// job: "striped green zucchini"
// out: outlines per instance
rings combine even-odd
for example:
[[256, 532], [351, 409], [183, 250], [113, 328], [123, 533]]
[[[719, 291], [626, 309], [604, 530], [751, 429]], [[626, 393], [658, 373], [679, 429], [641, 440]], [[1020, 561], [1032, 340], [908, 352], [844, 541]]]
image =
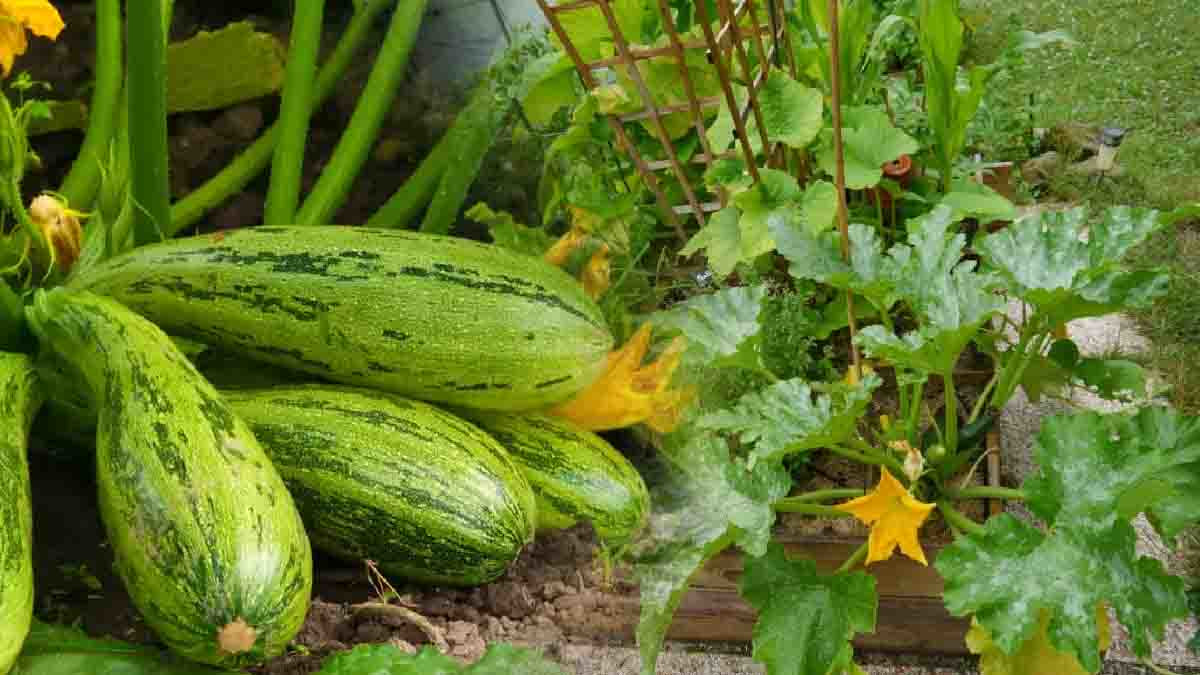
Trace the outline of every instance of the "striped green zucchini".
[[85, 380], [97, 409], [96, 470], [101, 516], [113, 549], [117, 570], [139, 612], [167, 646], [184, 657], [198, 662], [230, 667], [259, 662], [281, 653], [303, 624], [312, 588], [312, 552], [299, 514], [280, 477], [249, 429], [161, 329], [113, 300], [88, 293], [70, 293], [61, 288], [37, 295], [27, 314], [42, 347], [72, 367]]
[[495, 438], [506, 448], [533, 488], [538, 503], [538, 528], [542, 530], [561, 529], [583, 521], [590, 522], [598, 535], [607, 542], [620, 543], [627, 541], [644, 526], [650, 509], [647, 487], [635, 467], [620, 453], [597, 434], [579, 429], [567, 421], [539, 414], [515, 414], [463, 411], [461, 412]]
[[319, 227], [257, 227], [169, 241], [128, 251], [74, 280], [74, 286], [117, 298], [170, 332], [256, 359], [349, 385], [383, 390], [422, 400], [482, 409], [533, 410], [568, 399], [599, 376], [614, 342], [600, 310], [571, 276], [542, 260], [467, 239], [365, 227], [323, 226]]
[[530, 487], [497, 441], [463, 419], [431, 405], [372, 390], [333, 385], [288, 385], [258, 390], [223, 390], [223, 395], [237, 414], [248, 422], [284, 478], [304, 518], [315, 547], [347, 561], [373, 560], [384, 573], [420, 582], [462, 586], [482, 584], [500, 576], [535, 535], [535, 506]]
[[20, 652], [31, 625], [34, 598], [32, 546], [33, 532], [30, 481], [26, 454], [29, 429], [41, 400], [41, 395], [32, 361], [24, 355], [0, 353], [0, 674], [8, 673]]

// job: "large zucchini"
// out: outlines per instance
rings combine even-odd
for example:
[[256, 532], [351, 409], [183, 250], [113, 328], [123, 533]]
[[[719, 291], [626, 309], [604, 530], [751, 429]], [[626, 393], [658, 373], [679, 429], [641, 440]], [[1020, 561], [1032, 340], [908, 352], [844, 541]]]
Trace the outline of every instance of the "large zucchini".
[[174, 334], [195, 339], [245, 356], [345, 384], [395, 392], [410, 398], [482, 409], [531, 410], [566, 400], [592, 382], [602, 370], [614, 340], [598, 308], [572, 276], [539, 259], [467, 239], [365, 227], [324, 226], [320, 227], [259, 227], [173, 240], [136, 249], [111, 260], [72, 282], [76, 286], [116, 298]]
[[60, 288], [37, 296], [28, 316], [42, 346], [84, 378], [98, 411], [95, 462], [101, 516], [113, 550], [116, 569], [145, 621], [172, 650], [194, 661], [227, 667], [254, 663], [279, 654], [302, 626], [311, 594], [312, 553], [300, 516], [280, 477], [251, 432], [166, 335], [153, 324], [113, 300], [88, 293], [69, 293]]
[[495, 440], [467, 421], [431, 405], [376, 391], [333, 385], [290, 385], [256, 390], [222, 390], [235, 412], [249, 423], [287, 483], [303, 515], [315, 547], [349, 561], [373, 560], [386, 573], [414, 581], [462, 586], [482, 584], [500, 576], [534, 536], [536, 508], [531, 488]]
[[23, 355], [0, 353], [0, 674], [9, 672], [20, 651], [30, 628], [34, 603], [32, 545], [32, 508], [28, 465], [26, 457], [28, 434], [32, 420], [42, 398], [31, 359]]
[[643, 527], [650, 509], [648, 490], [640, 474], [626, 458], [597, 434], [579, 429], [567, 421], [539, 414], [513, 414], [463, 411], [468, 417], [501, 443], [530, 482], [538, 503], [538, 528], [542, 530], [562, 529], [587, 520], [603, 540], [614, 543], [626, 542]]

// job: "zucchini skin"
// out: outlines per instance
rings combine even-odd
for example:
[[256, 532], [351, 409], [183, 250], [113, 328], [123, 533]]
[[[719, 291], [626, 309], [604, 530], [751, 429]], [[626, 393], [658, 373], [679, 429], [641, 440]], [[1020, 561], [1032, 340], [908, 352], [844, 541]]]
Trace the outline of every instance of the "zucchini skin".
[[116, 298], [172, 333], [258, 360], [344, 384], [392, 392], [409, 398], [473, 408], [516, 411], [538, 409], [566, 400], [593, 382], [602, 371], [614, 340], [600, 310], [574, 278], [543, 260], [467, 239], [387, 229], [330, 225], [315, 227], [256, 227], [168, 241], [136, 249], [110, 260], [72, 281], [73, 286]]
[[42, 401], [42, 395], [32, 360], [24, 355], [0, 352], [0, 674], [10, 672], [29, 632], [33, 615], [34, 595], [32, 506], [27, 452], [28, 436], [32, 421]]
[[538, 502], [538, 530], [552, 530], [570, 527], [581, 521], [589, 521], [599, 537], [609, 543], [619, 544], [627, 542], [645, 526], [650, 510], [649, 494], [643, 478], [628, 460], [599, 435], [583, 430], [564, 420], [541, 414], [512, 414], [464, 411], [464, 415], [500, 442], [529, 481]]
[[536, 504], [530, 486], [499, 443], [470, 422], [430, 404], [372, 390], [335, 385], [286, 385], [261, 389], [222, 390], [231, 407], [248, 422], [284, 478], [303, 515], [315, 547], [347, 561], [373, 560], [384, 573], [417, 582], [472, 587], [500, 577], [535, 535]]
[[85, 380], [98, 411], [95, 462], [101, 517], [112, 546], [116, 569], [140, 614], [168, 647], [189, 660], [224, 667], [256, 664], [281, 653], [303, 625], [312, 590], [312, 552], [302, 521], [281, 479], [249, 429], [161, 329], [114, 300], [83, 292], [73, 294], [61, 288], [37, 295], [27, 314], [41, 344]]

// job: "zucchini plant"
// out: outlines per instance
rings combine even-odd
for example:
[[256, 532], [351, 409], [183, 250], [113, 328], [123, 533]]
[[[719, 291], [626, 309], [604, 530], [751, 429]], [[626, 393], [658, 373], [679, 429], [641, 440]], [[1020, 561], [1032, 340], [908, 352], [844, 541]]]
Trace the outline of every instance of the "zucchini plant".
[[[907, 224], [908, 240], [885, 249], [872, 227], [851, 225], [851, 258], [842, 260], [838, 232], [811, 232], [791, 202], [769, 219], [774, 242], [795, 276], [846, 290], [877, 309], [877, 319], [857, 333], [856, 341], [876, 370], [840, 381], [814, 382], [776, 377], [761, 359], [759, 317], [768, 289], [762, 285], [733, 286], [693, 298], [647, 319], [687, 337], [683, 373], [735, 368], [763, 374], [764, 385], [732, 400], [690, 408], [677, 430], [658, 439], [666, 480], [654, 488], [651, 528], [637, 547], [635, 573], [642, 584], [643, 613], [637, 633], [645, 672], [652, 674], [662, 639], [694, 572], [717, 553], [733, 547], [741, 552], [746, 570], [739, 591], [760, 612], [754, 631], [754, 655], [773, 673], [856, 673], [850, 639], [874, 631], [877, 597], [870, 565], [899, 553], [928, 565], [918, 533], [931, 517], [942, 517], [957, 537], [932, 563], [945, 579], [944, 601], [951, 614], [973, 619], [968, 645], [983, 656], [985, 672], [998, 673], [1061, 662], [1078, 672], [1098, 673], [1109, 630], [1107, 608], [1128, 631], [1135, 654], [1148, 659], [1151, 641], [1162, 637], [1167, 622], [1188, 616], [1183, 581], [1136, 551], [1131, 519], [1143, 513], [1167, 542], [1200, 518], [1195, 489], [1200, 455], [1200, 419], [1150, 404], [1144, 375], [1134, 364], [1081, 357], [1070, 339], [1054, 337], [1061, 322], [1147, 305], [1165, 292], [1166, 273], [1159, 269], [1130, 269], [1122, 262], [1129, 249], [1172, 223], [1170, 215], [1147, 209], [1112, 208], [1092, 218], [1083, 210], [1030, 215], [973, 243], [981, 260], [969, 260], [955, 210], [943, 205]], [[1046, 419], [1033, 449], [1040, 469], [1019, 488], [971, 487], [972, 465], [980, 460], [978, 422], [995, 415], [1020, 387], [1035, 395], [1062, 395], [1072, 386], [1141, 404], [1129, 412], [1064, 414]], [[857, 518], [870, 527], [869, 540], [834, 573], [819, 572], [813, 561], [789, 558], [770, 535], [778, 513]], [[879, 471], [875, 490], [835, 489], [796, 494], [784, 462], [821, 450]], [[972, 344], [995, 360], [995, 374], [967, 413], [956, 390], [955, 365]], [[961, 512], [963, 502], [984, 498], [1021, 501], [1049, 531], [1007, 513], [979, 524]], [[900, 394], [899, 413], [888, 423], [867, 414], [884, 385], [883, 367]], [[946, 401], [940, 418], [925, 409], [923, 391], [933, 382], [940, 384]], [[1031, 308], [1023, 319], [1008, 317], [1005, 295]], [[1083, 223], [1091, 224], [1086, 242], [1079, 237]]]

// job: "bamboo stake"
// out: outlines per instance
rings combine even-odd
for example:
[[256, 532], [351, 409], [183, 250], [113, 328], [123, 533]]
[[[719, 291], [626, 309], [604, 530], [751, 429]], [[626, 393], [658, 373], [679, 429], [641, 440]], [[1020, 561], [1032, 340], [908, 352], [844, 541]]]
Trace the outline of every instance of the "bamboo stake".
[[[840, 76], [839, 0], [829, 0], [830, 40], [831, 94], [833, 136], [836, 170], [835, 182], [837, 198], [837, 212], [839, 229], [841, 233], [841, 252], [844, 261], [850, 262], [850, 245], [848, 229], [848, 213], [846, 201], [845, 165], [843, 144]], [[855, 340], [857, 329], [854, 311], [854, 298], [851, 290], [847, 290], [847, 310], [850, 335], [850, 346], [855, 377], [856, 381], [861, 381], [861, 359]]]

